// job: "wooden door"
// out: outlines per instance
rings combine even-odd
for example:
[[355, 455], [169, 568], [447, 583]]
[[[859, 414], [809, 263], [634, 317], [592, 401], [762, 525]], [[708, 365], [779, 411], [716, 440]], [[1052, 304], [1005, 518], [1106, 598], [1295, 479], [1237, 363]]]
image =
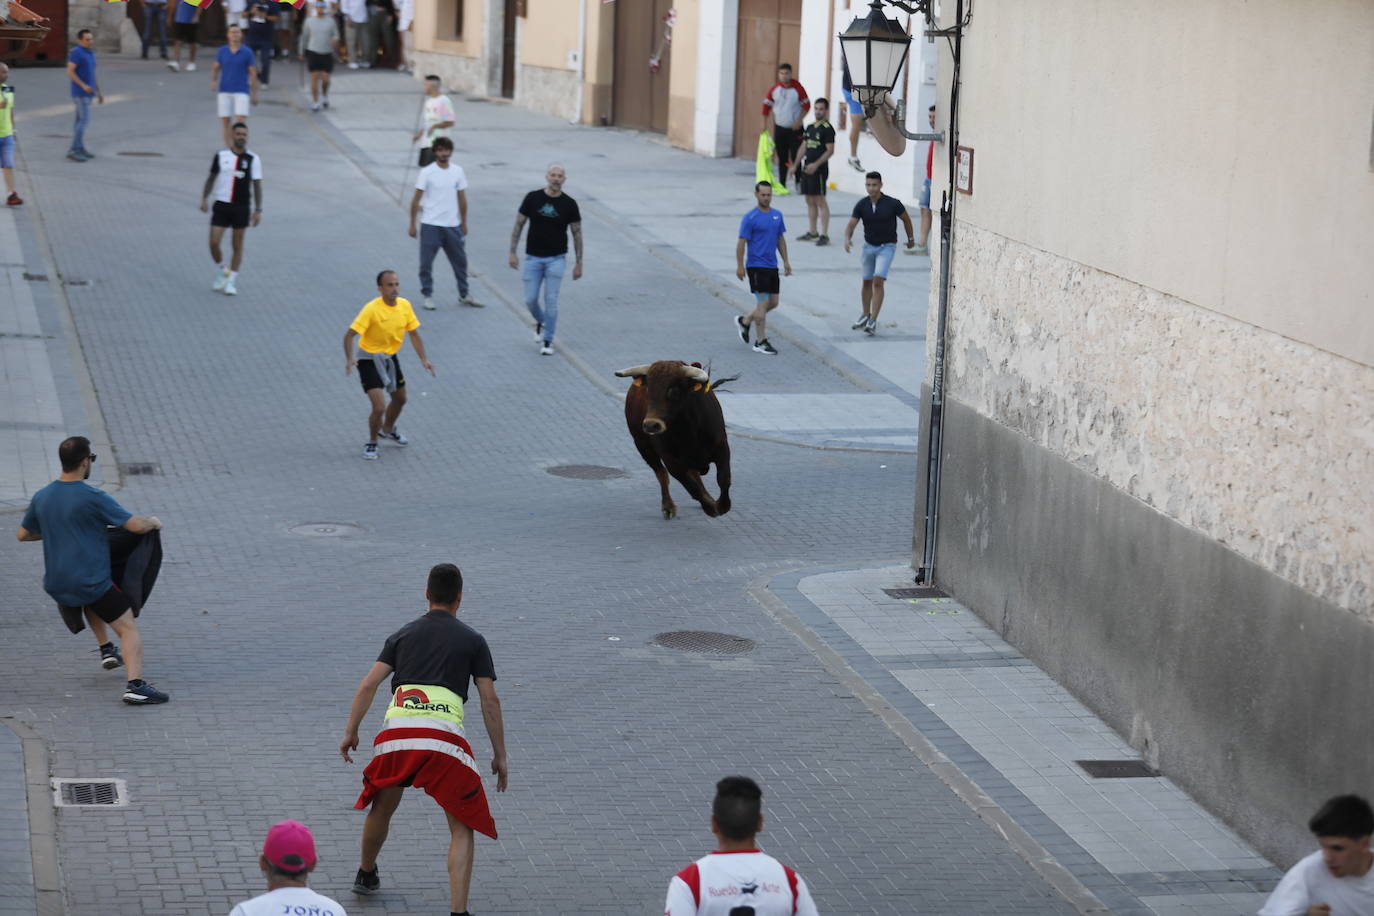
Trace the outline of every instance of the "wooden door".
[[[624, 0], [615, 4], [615, 24], [613, 98], [613, 120], [616, 125], [665, 133], [668, 122], [669, 79], [672, 57], [671, 44], [664, 44], [665, 17], [672, 8], [673, 0]], [[660, 67], [655, 73], [650, 67], [650, 58], [660, 54]]]
[[514, 98], [515, 88], [516, 46], [516, 21], [518, 13], [518, 0], [505, 0], [503, 10], [503, 28], [501, 70], [501, 98]]
[[734, 145], [735, 155], [747, 159], [755, 159], [759, 134], [763, 124], [762, 107], [763, 97], [776, 80], [776, 66], [782, 62], [792, 63], [795, 74], [799, 69], [800, 28], [802, 0], [740, 0], [739, 13], [736, 76]]

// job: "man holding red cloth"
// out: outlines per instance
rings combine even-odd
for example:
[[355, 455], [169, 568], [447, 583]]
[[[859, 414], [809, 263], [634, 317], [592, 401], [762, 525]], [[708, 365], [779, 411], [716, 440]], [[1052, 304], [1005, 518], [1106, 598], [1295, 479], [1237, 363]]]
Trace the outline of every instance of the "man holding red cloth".
[[384, 726], [374, 741], [374, 757], [363, 772], [363, 791], [355, 805], [359, 810], [372, 805], [364, 824], [360, 867], [352, 890], [367, 896], [380, 888], [376, 861], [405, 787], [423, 788], [445, 810], [452, 838], [448, 855], [452, 913], [466, 916], [474, 853], [474, 830], [496, 839], [497, 834], [472, 750], [464, 735], [463, 724], [469, 677], [478, 689], [484, 722], [494, 752], [490, 770], [497, 776], [497, 792], [506, 791], [508, 771], [500, 704], [494, 689], [495, 668], [485, 638], [455, 617], [461, 600], [462, 576], [456, 565], [444, 563], [431, 569], [427, 586], [428, 613], [389, 636], [376, 662], [362, 681], [353, 701], [340, 752], [347, 763], [359, 745], [358, 728], [382, 682], [394, 672]]

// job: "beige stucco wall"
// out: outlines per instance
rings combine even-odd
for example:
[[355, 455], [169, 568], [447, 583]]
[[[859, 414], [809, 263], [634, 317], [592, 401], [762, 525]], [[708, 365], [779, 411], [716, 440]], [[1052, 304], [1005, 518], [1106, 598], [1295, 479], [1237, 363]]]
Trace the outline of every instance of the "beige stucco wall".
[[671, 145], [686, 149], [694, 148], [695, 110], [696, 106], [699, 15], [697, 0], [678, 0], [674, 8], [677, 14], [671, 45], [667, 53], [670, 57], [669, 106], [667, 137]]
[[975, 148], [975, 196], [961, 201], [960, 219], [1370, 366], [1374, 358], [1374, 173], [1370, 167], [1371, 110], [1374, 106], [1374, 5], [1366, 0], [1314, 0], [1297, 9], [1287, 0], [1165, 0], [1148, 4], [1111, 0], [1092, 5], [1090, 16], [1076, 0], [980, 0], [965, 44], [962, 143]]
[[568, 52], [578, 50], [578, 7], [582, 0], [528, 0], [528, 15], [520, 21], [520, 65], [550, 69], [576, 71], [576, 65], [569, 66]]
[[1374, 301], [1374, 180], [1367, 149], [1374, 88], [1374, 4], [1325, 0], [1305, 10], [1299, 24], [1280, 0], [1142, 6], [1122, 0], [1099, 4], [1088, 18], [1069, 0], [1039, 4], [981, 0], [964, 46], [961, 144], [975, 148], [974, 195], [958, 197], [947, 377], [949, 395], [1299, 586], [1374, 623]]

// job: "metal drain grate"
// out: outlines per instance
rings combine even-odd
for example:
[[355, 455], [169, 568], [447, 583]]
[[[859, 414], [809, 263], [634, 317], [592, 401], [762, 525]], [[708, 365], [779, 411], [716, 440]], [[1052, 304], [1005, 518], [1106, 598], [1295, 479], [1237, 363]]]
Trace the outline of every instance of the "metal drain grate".
[[729, 655], [743, 654], [751, 651], [757, 646], [754, 641], [746, 638], [722, 633], [706, 631], [674, 631], [657, 634], [652, 641], [652, 645], [689, 652]]
[[72, 779], [58, 778], [52, 780], [55, 805], [59, 807], [106, 807], [127, 805], [127, 793], [125, 781], [116, 779]]
[[288, 532], [302, 536], [330, 538], [344, 537], [362, 534], [365, 530], [361, 526], [345, 523], [308, 523], [289, 528]]
[[119, 156], [130, 157], [159, 158], [164, 156], [162, 152], [146, 151], [120, 151], [115, 154]]
[[905, 588], [885, 588], [881, 590], [891, 598], [904, 600], [916, 599], [945, 598], [949, 596], [939, 589], [931, 587], [909, 587]]
[[147, 476], [162, 475], [162, 470], [159, 463], [138, 462], [136, 463], [121, 463], [119, 466], [121, 472], [126, 475], [137, 476]]
[[47, 282], [49, 278], [46, 274], [25, 272], [22, 274], [23, 280], [34, 282]]
[[1097, 779], [1154, 778], [1162, 775], [1140, 760], [1080, 760], [1075, 762], [1091, 777]]
[[552, 475], [566, 478], [588, 480], [600, 480], [627, 477], [628, 473], [623, 469], [614, 467], [590, 465], [564, 465], [546, 468], [547, 473]]

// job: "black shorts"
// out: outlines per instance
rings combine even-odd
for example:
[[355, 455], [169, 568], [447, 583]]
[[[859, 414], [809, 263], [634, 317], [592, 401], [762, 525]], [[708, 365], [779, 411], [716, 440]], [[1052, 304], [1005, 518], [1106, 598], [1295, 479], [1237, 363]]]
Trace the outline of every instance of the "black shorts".
[[803, 166], [799, 171], [798, 186], [801, 194], [805, 196], [825, 196], [828, 182], [828, 165], [823, 165], [813, 174], [807, 174]]
[[219, 201], [215, 201], [212, 208], [211, 221], [211, 226], [244, 229], [249, 226], [251, 215], [251, 207], [244, 205], [236, 205]]
[[198, 43], [198, 23], [174, 22], [174, 26], [173, 33], [175, 40], [185, 43], [194, 44]]
[[84, 610], [89, 610], [106, 623], [112, 623], [134, 607], [132, 602], [126, 594], [113, 585], [109, 590], [94, 602], [83, 607], [69, 606], [59, 603], [58, 607], [63, 620], [70, 632], [79, 633], [85, 626]]
[[332, 53], [318, 53], [306, 50], [305, 54], [308, 72], [317, 72], [332, 73], [334, 62], [334, 57]]
[[777, 294], [780, 290], [779, 270], [775, 268], [749, 267], [747, 271], [751, 293]]
[[[364, 391], [386, 388], [384, 382], [370, 358], [359, 359], [357, 365], [359, 377]], [[398, 355], [392, 355], [390, 359], [392, 363], [392, 371], [396, 381], [396, 386], [398, 390], [406, 385], [399, 361]]]

